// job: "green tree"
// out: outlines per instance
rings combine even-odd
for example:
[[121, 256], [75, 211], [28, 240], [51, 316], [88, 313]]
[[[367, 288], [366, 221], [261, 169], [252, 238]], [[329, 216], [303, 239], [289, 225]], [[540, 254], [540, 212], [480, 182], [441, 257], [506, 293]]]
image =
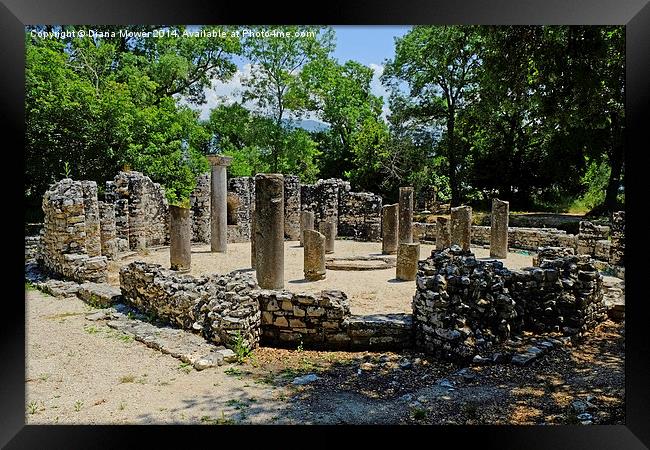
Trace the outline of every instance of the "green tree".
[[[444, 124], [444, 145], [446, 157], [448, 161], [448, 174], [451, 190], [451, 204], [456, 205], [460, 204], [461, 182], [459, 172], [463, 163], [462, 146], [457, 145], [457, 136], [456, 123], [459, 113], [471, 101], [472, 91], [476, 83], [476, 73], [480, 63], [476, 53], [479, 37], [474, 26], [416, 26], [403, 37], [396, 39], [395, 58], [387, 62], [382, 79], [393, 90], [392, 108], [399, 109], [402, 116], [428, 121], [432, 124], [439, 121]], [[401, 83], [405, 83], [409, 91], [406, 95], [401, 91]]]
[[[253, 34], [244, 40], [245, 54], [251, 64], [251, 75], [243, 80], [244, 87], [243, 102], [253, 102], [258, 108], [257, 113], [272, 118], [275, 125], [271, 150], [271, 171], [281, 171], [280, 161], [286, 158], [287, 148], [282, 145], [288, 142], [285, 131], [289, 126], [284, 121], [300, 114], [305, 109], [305, 100], [301, 94], [303, 90], [298, 87], [300, 72], [305, 65], [314, 59], [326, 57], [333, 49], [333, 31], [326, 27], [296, 26], [275, 26], [273, 27], [255, 27], [251, 30]], [[312, 158], [307, 148], [301, 158]], [[254, 33], [267, 33], [260, 38]]]

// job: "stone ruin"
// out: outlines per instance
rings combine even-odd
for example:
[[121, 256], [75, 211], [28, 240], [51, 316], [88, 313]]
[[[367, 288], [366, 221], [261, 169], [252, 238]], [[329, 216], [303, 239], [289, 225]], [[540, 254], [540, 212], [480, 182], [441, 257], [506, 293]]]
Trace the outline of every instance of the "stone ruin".
[[[568, 235], [558, 230], [508, 228], [506, 212], [497, 228], [470, 226], [471, 211], [461, 210], [466, 214], [437, 222], [445, 230], [437, 230], [437, 224], [412, 224], [412, 243], [402, 242], [401, 260], [398, 250], [397, 278], [417, 280], [412, 314], [351, 316], [348, 300], [344, 292], [332, 290], [314, 294], [287, 292], [279, 281], [265, 290], [250, 275], [240, 271], [197, 278], [164, 270], [159, 266], [136, 261], [119, 270], [122, 300], [175, 326], [197, 332], [210, 341], [231, 347], [241, 338], [250, 348], [260, 345], [294, 346], [302, 343], [315, 348], [356, 349], [395, 349], [415, 347], [446, 357], [467, 357], [523, 331], [577, 333], [590, 329], [606, 317], [603, 280], [593, 257], [622, 264], [624, 251], [624, 212], [615, 213], [611, 228], [581, 222], [579, 235]], [[126, 251], [169, 243], [169, 209], [162, 188], [140, 172], [121, 172], [107, 184], [104, 202], [98, 202], [96, 183], [66, 179], [54, 184], [43, 198], [45, 221], [40, 240], [26, 238], [26, 259], [38, 257], [47, 271], [66, 280], [106, 283], [107, 261]], [[351, 192], [349, 184], [336, 179], [320, 180], [312, 185], [301, 185], [295, 176], [278, 177], [280, 201], [274, 202], [279, 210], [273, 212], [273, 242], [280, 250], [283, 240], [300, 238], [300, 211], [313, 213], [315, 231], [329, 225], [338, 235], [364, 240], [379, 240], [382, 234], [382, 199], [374, 194]], [[228, 180], [227, 212], [228, 242], [250, 241], [255, 234], [251, 224], [255, 207], [270, 212], [255, 194], [255, 178], [243, 177]], [[469, 243], [489, 243], [493, 236], [499, 236], [501, 252], [508, 247], [540, 249], [532, 267], [511, 272], [498, 261], [478, 261], [469, 250]], [[210, 175], [200, 177], [191, 198], [192, 236], [195, 241], [210, 242]], [[407, 258], [404, 252], [429, 239], [438, 243], [438, 231], [448, 244], [420, 262], [418, 252]], [[391, 217], [393, 221], [411, 223], [413, 192], [408, 190], [401, 218]], [[323, 255], [318, 251], [314, 274], [321, 278]], [[410, 241], [405, 234], [392, 239]], [[263, 248], [257, 259], [266, 258]]]
[[417, 278], [417, 290], [413, 300], [416, 345], [438, 356], [465, 359], [492, 345], [504, 342], [512, 336], [526, 330], [537, 333], [550, 331], [574, 334], [592, 328], [608, 316], [603, 300], [602, 275], [597, 271], [589, 257], [569, 255], [550, 259], [543, 258], [538, 266], [512, 271], [504, 267], [502, 262], [477, 260], [473, 254], [456, 246], [440, 251], [433, 251], [430, 257], [420, 262]]
[[45, 270], [55, 276], [82, 282], [86, 281], [103, 282], [107, 281], [107, 257], [102, 255], [100, 212], [97, 197], [97, 184], [91, 181], [74, 181], [70, 179], [63, 179], [51, 187], [44, 195], [42, 205], [45, 217], [39, 257]]

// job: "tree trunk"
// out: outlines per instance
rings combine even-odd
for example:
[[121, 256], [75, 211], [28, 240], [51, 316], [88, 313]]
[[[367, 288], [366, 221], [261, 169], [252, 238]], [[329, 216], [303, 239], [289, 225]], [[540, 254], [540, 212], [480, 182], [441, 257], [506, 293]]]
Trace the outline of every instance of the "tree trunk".
[[449, 173], [449, 177], [451, 192], [451, 198], [450, 203], [452, 207], [460, 205], [460, 193], [457, 176], [457, 156], [455, 149], [455, 112], [453, 108], [450, 108], [447, 122], [448, 140], [448, 151]]

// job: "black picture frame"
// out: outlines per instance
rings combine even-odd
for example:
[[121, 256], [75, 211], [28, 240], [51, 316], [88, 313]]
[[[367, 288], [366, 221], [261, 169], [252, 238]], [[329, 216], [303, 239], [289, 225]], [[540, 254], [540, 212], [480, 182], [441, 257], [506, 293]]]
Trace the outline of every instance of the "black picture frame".
[[[389, 25], [439, 24], [626, 25], [626, 219], [626, 295], [628, 299], [626, 321], [626, 426], [509, 426], [355, 427], [349, 437], [363, 430], [365, 447], [375, 439], [383, 441], [388, 433], [397, 433], [401, 442], [417, 445], [414, 434], [423, 433], [426, 445], [443, 445], [439, 437], [450, 439], [454, 447], [471, 439], [483, 448], [569, 448], [573, 449], [622, 448], [648, 448], [650, 441], [649, 339], [647, 334], [643, 245], [645, 226], [643, 221], [646, 166], [641, 161], [647, 149], [648, 107], [650, 103], [650, 5], [648, 0], [529, 0], [397, 1], [383, 0], [351, 2], [340, 0], [310, 5], [282, 5], [277, 2], [260, 3], [154, 0], [135, 2], [131, 0], [59, 0], [46, 2], [35, 0], [2, 0], [0, 8], [0, 117], [5, 127], [5, 158], [18, 155], [24, 146], [24, 26], [28, 24], [268, 24]], [[135, 439], [143, 439], [147, 447], [159, 439], [170, 445], [176, 436], [193, 447], [202, 438], [215, 445], [227, 445], [227, 438], [236, 437], [240, 445], [250, 445], [248, 438], [268, 439], [264, 445], [309, 445], [313, 440], [338, 445], [344, 443], [333, 436], [345, 427], [315, 427], [323, 438], [312, 433], [312, 429], [291, 430], [281, 427], [240, 427], [28, 426], [24, 425], [25, 391], [25, 317], [18, 277], [19, 264], [9, 259], [3, 302], [3, 318], [0, 327], [0, 445], [10, 448], [111, 448], [133, 444]], [[16, 253], [23, 255], [19, 237], [22, 229], [18, 215], [14, 213], [2, 239], [17, 246]], [[5, 189], [16, 189], [15, 194], [5, 190], [4, 207], [10, 209], [14, 200], [23, 196], [18, 183], [4, 180]], [[278, 432], [288, 435], [289, 441], [269, 435]], [[316, 7], [311, 13], [304, 6]], [[17, 173], [8, 166], [4, 171]]]

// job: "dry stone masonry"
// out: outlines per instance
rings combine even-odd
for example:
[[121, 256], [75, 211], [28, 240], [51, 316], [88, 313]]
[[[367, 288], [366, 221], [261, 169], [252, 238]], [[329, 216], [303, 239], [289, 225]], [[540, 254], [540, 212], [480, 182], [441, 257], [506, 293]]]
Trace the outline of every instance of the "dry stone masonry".
[[63, 179], [50, 187], [43, 197], [44, 224], [41, 251], [42, 262], [45, 269], [52, 274], [76, 281], [89, 281], [104, 282], [107, 278], [107, 258], [101, 255], [101, 237], [99, 227], [99, 212], [96, 183], [92, 182], [85, 182]]
[[[168, 244], [169, 236], [168, 203], [162, 186], [141, 173], [134, 171], [125, 172], [121, 171], [112, 181], [106, 182], [105, 202], [115, 204], [115, 211], [117, 238], [128, 242], [128, 249], [137, 250], [149, 247]], [[119, 243], [121, 252], [123, 247]]]
[[115, 209], [115, 205], [110, 203], [101, 202], [98, 202], [100, 221], [101, 254], [111, 260], [115, 260], [117, 257], [119, 249], [116, 230]]
[[233, 272], [229, 274], [204, 276], [196, 278], [189, 275], [180, 275], [168, 270], [163, 270], [161, 266], [136, 261], [120, 269], [120, 283], [122, 295], [127, 303], [142, 312], [150, 314], [181, 329], [193, 330], [212, 342], [232, 348], [240, 335], [248, 348], [254, 348], [259, 344], [260, 311], [256, 300], [251, 295], [258, 285], [249, 273]]
[[290, 240], [300, 240], [300, 222], [301, 200], [300, 193], [301, 193], [299, 177], [294, 175], [284, 175], [284, 237]]
[[585, 331], [604, 319], [606, 313], [603, 300], [602, 277], [594, 267], [588, 256], [567, 256], [551, 259], [542, 259], [539, 266], [510, 272], [501, 261], [478, 261], [471, 252], [463, 251], [458, 245], [442, 251], [433, 251], [430, 258], [420, 262], [417, 279], [417, 290], [413, 302], [416, 345], [439, 356], [466, 359], [495, 344], [503, 342], [523, 330], [541, 331], [559, 331], [569, 334]]
[[228, 195], [227, 199], [228, 219], [228, 242], [234, 243], [239, 242], [248, 242], [252, 237], [252, 216], [255, 206], [255, 182], [253, 177], [239, 177], [237, 178], [231, 178], [228, 182]]

